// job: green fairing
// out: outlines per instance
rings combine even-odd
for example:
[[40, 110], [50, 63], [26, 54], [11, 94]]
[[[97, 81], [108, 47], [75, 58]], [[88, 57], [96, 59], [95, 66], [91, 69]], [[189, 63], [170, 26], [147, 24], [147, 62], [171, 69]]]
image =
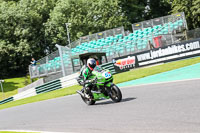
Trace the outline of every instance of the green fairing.
[[[113, 77], [109, 70], [103, 69], [99, 66], [96, 66], [94, 70], [92, 72], [85, 69], [84, 74], [85, 72], [86, 77], [88, 82], [87, 83], [91, 92], [89, 90], [88, 94], [86, 91], [88, 91], [83, 89], [81, 91], [77, 91], [77, 93], [81, 95], [82, 100], [87, 104], [90, 105], [94, 105], [96, 101], [106, 99], [110, 99], [114, 102], [120, 102], [122, 98], [122, 94], [120, 90], [113, 82]], [[83, 84], [78, 81], [80, 84], [81, 85]], [[84, 87], [86, 87], [85, 84]]]
[[[108, 70], [104, 70], [100, 67], [96, 67], [94, 71], [93, 71], [91, 76], [88, 78], [91, 79], [97, 78], [97, 82], [96, 85], [99, 90], [101, 86], [107, 87], [111, 87], [111, 86], [113, 79], [112, 75], [109, 76], [111, 77], [107, 78], [102, 74], [106, 73], [106, 72], [111, 74], [110, 71]], [[107, 96], [106, 96], [102, 93], [97, 92], [93, 91], [92, 93], [94, 98], [97, 102], [97, 100], [105, 99], [109, 99], [111, 97]]]
[[93, 92], [93, 96], [96, 101], [98, 100], [105, 99], [109, 99], [111, 97], [107, 96], [106, 96], [102, 93], [98, 93], [100, 94]]

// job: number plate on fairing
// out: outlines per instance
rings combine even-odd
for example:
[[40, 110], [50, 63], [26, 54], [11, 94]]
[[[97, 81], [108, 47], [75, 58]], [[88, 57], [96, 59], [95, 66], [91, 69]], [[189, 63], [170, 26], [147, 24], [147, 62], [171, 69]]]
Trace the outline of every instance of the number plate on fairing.
[[111, 77], [112, 76], [110, 72], [105, 72], [101, 75], [103, 76], [107, 79]]

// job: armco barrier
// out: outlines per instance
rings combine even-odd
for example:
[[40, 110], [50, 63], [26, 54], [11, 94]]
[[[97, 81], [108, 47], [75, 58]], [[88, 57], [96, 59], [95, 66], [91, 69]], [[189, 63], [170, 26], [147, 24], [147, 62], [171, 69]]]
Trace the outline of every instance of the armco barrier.
[[29, 97], [37, 95], [36, 90], [34, 87], [32, 88], [17, 94], [13, 96], [14, 98], [14, 100], [19, 100], [20, 99]]

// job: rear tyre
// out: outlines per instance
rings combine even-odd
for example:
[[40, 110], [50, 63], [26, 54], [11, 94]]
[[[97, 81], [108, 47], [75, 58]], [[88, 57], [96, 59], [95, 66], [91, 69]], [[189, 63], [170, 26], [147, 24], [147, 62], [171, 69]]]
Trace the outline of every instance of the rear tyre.
[[111, 88], [110, 99], [111, 97], [112, 101], [116, 102], [120, 102], [122, 98], [122, 94], [119, 88], [115, 85], [114, 84]]
[[96, 101], [92, 99], [88, 99], [82, 96], [81, 95], [82, 100], [88, 105], [94, 105]]

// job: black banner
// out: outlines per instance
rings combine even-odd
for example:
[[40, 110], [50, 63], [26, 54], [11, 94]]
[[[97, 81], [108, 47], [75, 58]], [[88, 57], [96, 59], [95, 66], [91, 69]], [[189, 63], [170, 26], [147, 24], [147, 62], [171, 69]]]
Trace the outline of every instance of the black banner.
[[134, 68], [134, 67], [138, 67], [150, 65], [159, 63], [163, 62], [167, 62], [181, 59], [200, 55], [200, 38], [198, 39], [192, 40], [170, 45], [160, 48], [158, 48], [151, 50], [144, 51], [142, 52], [129, 55], [116, 58], [113, 59], [113, 64], [116, 71], [117, 72], [124, 72]]

